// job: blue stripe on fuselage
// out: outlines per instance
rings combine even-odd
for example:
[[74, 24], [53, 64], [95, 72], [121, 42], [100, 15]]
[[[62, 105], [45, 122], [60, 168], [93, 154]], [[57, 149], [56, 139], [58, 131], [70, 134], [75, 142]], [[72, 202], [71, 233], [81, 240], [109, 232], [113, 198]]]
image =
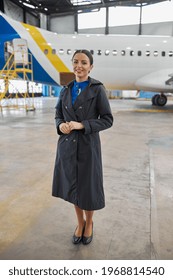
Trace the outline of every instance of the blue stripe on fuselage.
[[[16, 38], [21, 38], [19, 35], [11, 25], [0, 15], [0, 70], [4, 67], [5, 63], [4, 52], [4, 43], [8, 41], [11, 41]], [[56, 85], [58, 84], [49, 76], [49, 75], [43, 68], [39, 63], [35, 57], [33, 55], [33, 73], [34, 81], [37, 82], [45, 84]]]

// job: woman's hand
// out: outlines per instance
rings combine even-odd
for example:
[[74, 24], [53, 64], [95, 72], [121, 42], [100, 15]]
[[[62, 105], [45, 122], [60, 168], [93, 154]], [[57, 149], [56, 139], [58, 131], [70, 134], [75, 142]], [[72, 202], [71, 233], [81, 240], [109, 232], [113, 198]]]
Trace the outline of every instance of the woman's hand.
[[64, 134], [68, 134], [72, 131], [71, 130], [69, 126], [69, 123], [61, 123], [59, 126], [60, 131]]
[[68, 121], [69, 128], [72, 130], [80, 130], [84, 128], [84, 126], [81, 122], [71, 121], [69, 123]]
[[59, 126], [60, 131], [64, 134], [68, 134], [73, 130], [80, 130], [84, 128], [83, 124], [81, 122], [71, 121], [69, 122], [63, 123], [62, 122]]

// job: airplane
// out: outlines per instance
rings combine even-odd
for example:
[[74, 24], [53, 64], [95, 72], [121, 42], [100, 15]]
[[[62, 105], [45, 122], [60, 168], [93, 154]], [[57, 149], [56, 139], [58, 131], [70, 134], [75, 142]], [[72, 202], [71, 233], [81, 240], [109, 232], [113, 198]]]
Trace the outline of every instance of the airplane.
[[37, 82], [52, 85], [63, 85], [73, 78], [71, 58], [76, 49], [86, 49], [90, 50], [94, 58], [94, 66], [92, 72], [92, 77], [101, 81], [108, 90], [129, 90], [159, 92], [152, 97], [152, 105], [164, 106], [167, 102], [167, 93], [173, 93], [173, 37], [169, 36], [154, 36], [132, 35], [99, 35], [95, 34], [91, 35], [87, 34], [58, 34], [20, 22], [16, 21], [1, 13], [0, 16], [0, 69], [2, 69], [5, 63], [4, 52], [4, 43], [11, 41], [17, 38], [21, 38], [27, 41], [29, 51], [33, 57], [33, 69], [34, 81]]

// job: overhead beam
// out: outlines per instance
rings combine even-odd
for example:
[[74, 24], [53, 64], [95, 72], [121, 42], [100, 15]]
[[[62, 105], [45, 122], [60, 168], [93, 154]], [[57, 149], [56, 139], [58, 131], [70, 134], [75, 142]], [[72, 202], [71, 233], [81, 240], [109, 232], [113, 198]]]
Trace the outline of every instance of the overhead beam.
[[[29, 13], [33, 15], [37, 14], [42, 13], [49, 15], [54, 15], [52, 16], [58, 15], [62, 16], [63, 15], [68, 15], [75, 14], [80, 10], [84, 12], [94, 9], [107, 8], [107, 7], [118, 6], [136, 6], [141, 4], [144, 5], [148, 5], [161, 2], [168, 1], [166, 0], [151, 0], [153, 1], [143, 0], [134, 1], [132, 0], [123, 0], [119, 1], [117, 0], [113, 1], [101, 0], [100, 3], [94, 4], [81, 5], [77, 5], [73, 6], [70, 2], [69, 0], [64, 1], [63, 0], [64, 4], [58, 4], [58, 0], [53, 6], [51, 2], [52, 1], [43, 1], [42, 6], [39, 6], [40, 1], [34, 0], [30, 0], [30, 4], [34, 4], [33, 5], [38, 7], [37, 9], [33, 10], [32, 9], [22, 5], [23, 4], [16, 0], [9, 0], [12, 2], [23, 8]], [[44, 10], [44, 8], [48, 8], [48, 11]]]

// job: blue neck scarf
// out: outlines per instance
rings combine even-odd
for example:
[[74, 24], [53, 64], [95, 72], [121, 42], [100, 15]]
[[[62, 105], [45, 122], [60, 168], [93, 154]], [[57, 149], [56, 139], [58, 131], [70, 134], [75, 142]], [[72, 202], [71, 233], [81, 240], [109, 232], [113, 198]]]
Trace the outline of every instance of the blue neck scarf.
[[88, 81], [78, 82], [74, 81], [74, 83], [71, 91], [72, 99], [72, 104], [74, 104], [76, 100], [77, 97], [81, 92], [82, 91], [89, 85], [89, 81], [87, 80]]

